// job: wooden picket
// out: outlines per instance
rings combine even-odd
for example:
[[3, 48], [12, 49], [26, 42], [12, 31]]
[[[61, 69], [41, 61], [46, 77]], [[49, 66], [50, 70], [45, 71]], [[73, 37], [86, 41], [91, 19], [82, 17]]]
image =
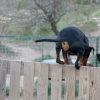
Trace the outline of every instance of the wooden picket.
[[51, 100], [61, 100], [61, 96], [62, 86], [62, 66], [60, 65], [50, 65], [51, 69]]
[[[12, 61], [0, 60], [0, 100], [6, 100], [6, 75], [9, 74], [10, 74], [10, 87], [9, 100], [19, 100], [20, 96], [19, 97], [20, 89], [20, 77], [23, 76], [24, 76], [23, 85], [23, 99], [21, 100], [35, 100], [33, 97], [34, 78], [34, 77], [38, 77], [37, 96], [37, 100], [48, 100], [48, 79], [51, 79], [51, 100], [61, 100], [62, 86], [62, 79], [66, 81], [64, 81], [65, 85], [65, 89], [64, 100], [99, 100], [100, 98], [100, 68], [83, 66], [79, 69], [81, 70], [76, 70], [74, 66], [70, 65], [69, 65], [49, 64], [37, 62], [30, 62]], [[79, 94], [77, 98], [75, 98], [75, 81], [78, 80], [79, 80]], [[93, 86], [92, 87], [91, 82], [93, 82]]]
[[34, 77], [34, 64], [27, 62], [25, 62], [24, 65], [24, 83], [23, 81], [24, 85], [24, 89], [23, 98], [25, 100], [33, 100], [33, 91]]
[[42, 67], [38, 67], [38, 85], [37, 96], [37, 100], [47, 100], [48, 96], [48, 65], [46, 64], [42, 64], [42, 66], [40, 62], [40, 66]]
[[10, 76], [10, 92], [9, 99], [12, 100], [18, 100], [19, 98], [19, 93], [20, 79], [20, 75], [21, 63], [17, 62], [11, 62]]
[[65, 76], [66, 76], [65, 79], [65, 99], [63, 100], [74, 100], [75, 98], [75, 67], [71, 66], [67, 66], [67, 68], [65, 65], [65, 73], [66, 71]]
[[6, 77], [7, 65], [7, 61], [3, 61], [3, 63], [0, 59], [0, 100], [5, 100], [5, 96], [6, 84]]

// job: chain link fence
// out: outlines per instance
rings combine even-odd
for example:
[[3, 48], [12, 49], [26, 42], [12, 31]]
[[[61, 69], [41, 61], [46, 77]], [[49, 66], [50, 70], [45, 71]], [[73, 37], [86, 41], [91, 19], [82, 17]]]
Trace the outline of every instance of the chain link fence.
[[[41, 42], [37, 43], [33, 42], [37, 39], [50, 38], [56, 38], [56, 36], [0, 36], [0, 59], [17, 60], [25, 61], [42, 62], [52, 63], [56, 63], [56, 58], [55, 43], [51, 42], [53, 43], [47, 42]], [[95, 49], [94, 56], [92, 51], [91, 53], [88, 61], [89, 64], [92, 64], [97, 67], [98, 66], [100, 66], [99, 62], [97, 61], [96, 54], [100, 52], [100, 48], [99, 44], [100, 45], [99, 41], [100, 37], [88, 37], [90, 46], [94, 47]], [[71, 59], [73, 63], [75, 62], [76, 58], [76, 56], [71, 56]], [[61, 52], [60, 55], [61, 59], [63, 59], [62, 54]]]

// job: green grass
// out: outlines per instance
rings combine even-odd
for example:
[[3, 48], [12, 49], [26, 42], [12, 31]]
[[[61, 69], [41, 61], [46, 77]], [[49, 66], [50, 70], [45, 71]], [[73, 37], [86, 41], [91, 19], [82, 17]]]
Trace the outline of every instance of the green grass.
[[43, 26], [40, 28], [35, 29], [37, 30], [33, 30], [34, 35], [41, 36], [51, 36], [49, 35], [54, 36], [55, 35], [52, 30], [51, 31], [50, 25], [45, 25], [47, 26]]
[[[6, 97], [10, 96], [9, 95], [10, 90], [9, 87], [6, 87]], [[23, 89], [21, 89], [20, 93], [20, 97], [24, 96], [23, 95]]]
[[75, 85], [75, 97], [78, 97], [79, 85], [79, 81], [77, 81]]
[[6, 87], [6, 96], [9, 96], [9, 87]]
[[96, 17], [100, 17], [100, 10], [99, 10], [95, 11], [95, 12], [91, 14], [91, 16]]
[[88, 4], [89, 0], [75, 0], [73, 1], [77, 4], [81, 4], [84, 5]]
[[97, 25], [98, 23], [98, 22], [94, 20], [90, 20], [86, 22], [85, 22], [83, 26], [80, 27], [80, 28], [83, 32], [88, 33], [92, 31], [92, 32], [98, 29]]
[[12, 50], [13, 49], [9, 47], [4, 45], [0, 45], [0, 49], [1, 53], [5, 54], [9, 56], [14, 56], [18, 54], [16, 53]]
[[27, 30], [20, 32], [20, 35], [32, 35], [32, 31], [30, 30], [25, 29]]

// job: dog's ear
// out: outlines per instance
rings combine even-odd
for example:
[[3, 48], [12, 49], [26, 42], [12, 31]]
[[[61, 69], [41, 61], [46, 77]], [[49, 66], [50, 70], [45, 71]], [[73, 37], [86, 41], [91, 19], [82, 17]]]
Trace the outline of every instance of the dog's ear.
[[94, 49], [95, 51], [94, 47], [89, 47], [91, 53], [92, 49], [93, 51], [93, 56], [94, 54]]

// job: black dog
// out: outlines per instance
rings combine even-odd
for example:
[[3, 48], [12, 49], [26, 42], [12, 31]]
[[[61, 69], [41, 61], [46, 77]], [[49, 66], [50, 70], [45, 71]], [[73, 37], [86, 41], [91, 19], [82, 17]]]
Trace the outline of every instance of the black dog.
[[[62, 48], [62, 52], [64, 57], [65, 64], [66, 63], [69, 64], [67, 56], [67, 54], [73, 55], [77, 55], [77, 59], [75, 63], [76, 70], [77, 69], [81, 68], [79, 67], [83, 65], [86, 66], [87, 61], [91, 51], [93, 49], [94, 52], [94, 48], [93, 47], [89, 47], [89, 43], [88, 39], [82, 31], [76, 27], [72, 26], [68, 26], [70, 27], [67, 27], [61, 30], [57, 38], [55, 39], [42, 39], [34, 41], [36, 42], [44, 42], [42, 41], [46, 42], [44, 41], [51, 42], [56, 42], [56, 51], [57, 57], [56, 61], [61, 64], [64, 64], [64, 62], [61, 61], [59, 57], [60, 51]], [[79, 59], [80, 61], [82, 63], [79, 63]]]
[[97, 54], [97, 59], [100, 63], [100, 54]]

